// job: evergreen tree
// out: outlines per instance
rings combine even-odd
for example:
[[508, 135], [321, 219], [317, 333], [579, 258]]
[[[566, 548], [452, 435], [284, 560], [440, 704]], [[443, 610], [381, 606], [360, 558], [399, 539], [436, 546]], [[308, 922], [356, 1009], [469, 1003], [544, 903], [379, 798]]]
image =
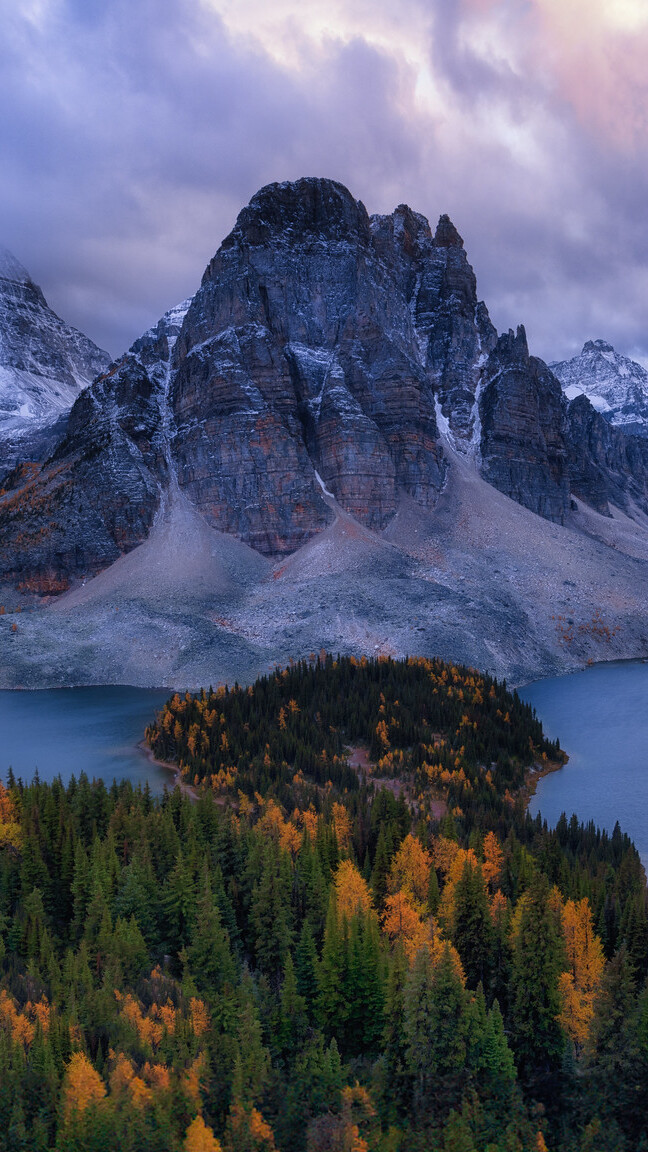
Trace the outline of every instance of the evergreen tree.
[[511, 1011], [511, 1022], [518, 1068], [522, 1077], [538, 1086], [559, 1068], [564, 1046], [564, 1038], [557, 1020], [560, 1009], [558, 979], [563, 966], [562, 941], [555, 914], [549, 902], [549, 885], [542, 875], [537, 874], [519, 904], [514, 924]]
[[211, 1000], [218, 996], [226, 983], [234, 983], [236, 978], [236, 968], [230, 947], [228, 935], [222, 924], [220, 912], [213, 895], [208, 867], [204, 867], [202, 883], [196, 903], [196, 910], [187, 950], [187, 956], [191, 973], [200, 994]]

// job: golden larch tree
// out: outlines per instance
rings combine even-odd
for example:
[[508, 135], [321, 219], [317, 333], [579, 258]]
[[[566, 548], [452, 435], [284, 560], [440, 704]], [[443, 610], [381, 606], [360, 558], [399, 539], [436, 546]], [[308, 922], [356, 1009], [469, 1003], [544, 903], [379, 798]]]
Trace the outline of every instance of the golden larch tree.
[[393, 893], [401, 890], [407, 893], [416, 905], [422, 907], [427, 901], [432, 863], [431, 855], [414, 836], [408, 834], [402, 842], [392, 862], [388, 878], [388, 890]]
[[184, 1152], [222, 1152], [222, 1147], [219, 1141], [215, 1137], [211, 1128], [207, 1126], [200, 1115], [197, 1115], [187, 1129], [183, 1148]]
[[592, 913], [588, 900], [584, 898], [579, 901], [568, 900], [562, 909], [561, 918], [568, 968], [560, 975], [559, 984], [562, 1005], [559, 1017], [561, 1025], [573, 1042], [577, 1052], [581, 1051], [586, 1040], [594, 1013], [594, 1000], [600, 985], [604, 967], [604, 959], [601, 941], [594, 931]]
[[371, 893], [367, 883], [351, 860], [342, 860], [337, 870], [335, 878], [336, 905], [339, 919], [350, 919], [358, 912], [367, 913], [372, 907]]
[[82, 1114], [89, 1106], [102, 1100], [106, 1095], [106, 1087], [101, 1077], [85, 1054], [81, 1052], [73, 1053], [67, 1066], [62, 1088], [63, 1114], [64, 1119], [67, 1123], [74, 1114]]

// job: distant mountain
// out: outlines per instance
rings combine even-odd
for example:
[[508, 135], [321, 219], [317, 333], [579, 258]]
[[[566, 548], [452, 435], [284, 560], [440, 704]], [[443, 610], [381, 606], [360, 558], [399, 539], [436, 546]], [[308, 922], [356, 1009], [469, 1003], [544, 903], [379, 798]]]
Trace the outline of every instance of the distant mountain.
[[0, 248], [0, 476], [8, 471], [19, 456], [30, 455], [25, 440], [35, 439], [35, 454], [42, 453], [43, 441], [51, 440], [51, 427], [69, 412], [81, 389], [87, 386], [110, 362], [110, 357], [85, 336], [61, 320], [48, 306], [40, 288], [33, 282], [28, 272], [7, 249]]
[[596, 410], [610, 423], [620, 427], [628, 434], [648, 436], [648, 372], [638, 363], [617, 353], [611, 345], [602, 339], [586, 342], [580, 354], [569, 360], [551, 364], [550, 368], [560, 381], [568, 399], [572, 400], [579, 395], [585, 395]]

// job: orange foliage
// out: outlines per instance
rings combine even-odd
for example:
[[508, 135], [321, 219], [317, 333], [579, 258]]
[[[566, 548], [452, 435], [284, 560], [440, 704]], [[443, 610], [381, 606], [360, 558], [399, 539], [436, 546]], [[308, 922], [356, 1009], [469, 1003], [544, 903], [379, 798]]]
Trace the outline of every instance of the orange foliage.
[[106, 1095], [106, 1087], [102, 1079], [89, 1060], [82, 1052], [74, 1052], [71, 1057], [67, 1067], [62, 1086], [63, 1114], [65, 1121], [69, 1122], [74, 1113], [83, 1113], [89, 1105], [100, 1102]]
[[0, 782], [0, 848], [8, 846], [19, 849], [22, 842], [22, 833], [15, 805], [10, 794]]
[[344, 917], [350, 919], [359, 911], [366, 913], [371, 909], [372, 903], [371, 895], [368, 885], [354, 864], [349, 860], [342, 860], [338, 867], [335, 878], [336, 899], [338, 916], [340, 920]]
[[508, 912], [508, 901], [502, 892], [499, 890], [494, 893], [490, 903], [490, 910], [493, 923], [496, 927], [503, 925]]
[[140, 1111], [153, 1103], [153, 1093], [142, 1077], [136, 1075], [133, 1064], [129, 1058], [120, 1052], [110, 1079], [111, 1094], [116, 1096], [127, 1095], [135, 1108]]
[[187, 1129], [185, 1140], [183, 1146], [184, 1152], [222, 1152], [221, 1145], [214, 1135], [212, 1129], [205, 1124], [201, 1116], [197, 1115]]
[[190, 1000], [190, 1015], [192, 1028], [195, 1035], [200, 1036], [204, 1034], [209, 1028], [209, 1017], [207, 1009], [203, 1001], [193, 996]]
[[151, 1064], [147, 1061], [142, 1070], [142, 1075], [144, 1079], [154, 1090], [156, 1094], [158, 1094], [170, 1091], [171, 1085], [171, 1080], [169, 1070], [165, 1065], [159, 1064]]
[[277, 1149], [272, 1129], [255, 1107], [245, 1108], [236, 1101], [231, 1107], [229, 1119], [229, 1125], [233, 1138], [233, 1146], [244, 1148], [250, 1152], [277, 1152]]
[[316, 837], [319, 819], [311, 804], [309, 809], [300, 813], [300, 820], [303, 828], [307, 829], [310, 840], [313, 843]]
[[368, 1152], [369, 1144], [360, 1134], [360, 1123], [375, 1117], [375, 1111], [368, 1091], [356, 1081], [355, 1086], [344, 1086], [341, 1095], [341, 1116], [344, 1126], [343, 1140], [345, 1150], [347, 1149], [351, 1152]]
[[424, 922], [405, 891], [400, 891], [387, 897], [385, 903], [385, 911], [382, 918], [383, 927], [392, 942], [401, 940], [410, 963], [412, 963], [419, 950], [430, 942], [430, 925]]
[[42, 996], [40, 1001], [36, 1002], [28, 1001], [20, 1013], [12, 997], [3, 989], [0, 993], [0, 1026], [10, 1033], [13, 1041], [28, 1048], [35, 1038], [37, 1025], [46, 1033], [49, 1028], [51, 1009], [46, 997]]
[[334, 802], [332, 808], [333, 822], [337, 840], [340, 849], [344, 851], [348, 850], [351, 838], [351, 821], [347, 809], [340, 803]]
[[[155, 1048], [161, 1043], [165, 1031], [169, 1034], [174, 1034], [176, 1026], [176, 1009], [168, 998], [164, 1005], [152, 1004], [147, 1013], [143, 1011], [140, 1005], [129, 992], [125, 997], [116, 989], [115, 998], [121, 1005], [120, 1016], [134, 1028], [141, 1042]], [[155, 977], [158, 970], [154, 970], [151, 976]]]
[[423, 906], [427, 901], [432, 860], [428, 851], [423, 847], [418, 839], [408, 834], [402, 842], [392, 862], [388, 879], [388, 887], [390, 892], [404, 891], [418, 906]]
[[432, 856], [435, 867], [441, 872], [444, 877], [448, 874], [453, 861], [459, 849], [458, 844], [454, 841], [440, 836], [434, 838], [432, 844]]
[[183, 1085], [187, 1096], [198, 1108], [201, 1104], [201, 1078], [204, 1072], [204, 1059], [202, 1055], [198, 1055], [185, 1071], [183, 1078]]
[[560, 977], [559, 986], [562, 1004], [558, 1020], [578, 1051], [587, 1040], [589, 1028], [594, 1012], [594, 1000], [600, 984], [604, 966], [604, 959], [600, 939], [594, 932], [592, 915], [588, 900], [584, 898], [577, 903], [571, 900], [567, 901], [563, 909], [561, 918], [568, 968]]
[[299, 830], [292, 824], [286, 821], [280, 808], [274, 800], [270, 798], [266, 801], [261, 797], [257, 795], [257, 800], [264, 811], [256, 827], [269, 837], [277, 840], [283, 849], [296, 853], [300, 847], [301, 837]]
[[487, 883], [493, 889], [497, 887], [501, 874], [504, 856], [501, 848], [496, 836], [493, 832], [488, 832], [484, 840], [484, 862], [482, 866], [483, 875]]

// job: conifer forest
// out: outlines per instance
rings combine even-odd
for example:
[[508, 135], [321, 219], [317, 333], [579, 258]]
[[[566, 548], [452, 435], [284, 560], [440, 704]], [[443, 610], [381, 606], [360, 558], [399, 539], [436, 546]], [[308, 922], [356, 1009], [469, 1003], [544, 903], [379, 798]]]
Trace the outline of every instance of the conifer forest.
[[323, 654], [275, 671], [253, 684], [172, 695], [145, 735], [154, 757], [177, 768], [181, 782], [158, 799], [124, 782], [107, 787], [85, 775], [66, 784], [6, 779], [0, 787], [0, 1152], [505, 1152], [645, 1152], [648, 1148], [648, 931], [645, 878], [637, 850], [617, 826], [612, 836], [563, 816], [554, 830], [525, 810], [533, 779], [565, 761], [560, 746], [546, 739], [532, 709], [502, 683], [471, 669], [428, 659], [338, 658]]

